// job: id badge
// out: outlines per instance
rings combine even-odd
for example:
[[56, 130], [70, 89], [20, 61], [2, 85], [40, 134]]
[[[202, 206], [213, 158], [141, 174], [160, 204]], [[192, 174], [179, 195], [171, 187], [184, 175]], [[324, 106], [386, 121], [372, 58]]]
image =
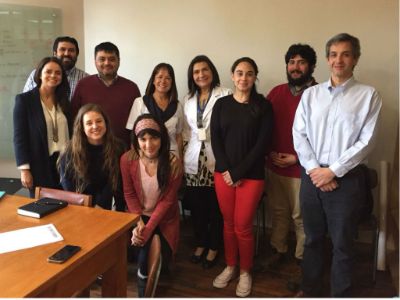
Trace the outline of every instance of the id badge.
[[198, 128], [198, 137], [199, 141], [205, 141], [206, 139], [206, 129], [204, 128]]

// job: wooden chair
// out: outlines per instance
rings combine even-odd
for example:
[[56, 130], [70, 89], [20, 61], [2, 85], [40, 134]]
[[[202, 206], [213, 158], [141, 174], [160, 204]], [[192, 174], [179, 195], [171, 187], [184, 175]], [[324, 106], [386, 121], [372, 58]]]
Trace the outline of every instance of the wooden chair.
[[[371, 237], [371, 249], [372, 261], [373, 261], [372, 265], [371, 276], [372, 280], [372, 284], [375, 284], [376, 280], [377, 261], [378, 253], [378, 245], [380, 229], [380, 225], [378, 220], [376, 216], [371, 212], [371, 213], [364, 216], [360, 220], [358, 226], [358, 233], [369, 233]], [[368, 184], [364, 187], [367, 189], [373, 190], [373, 189], [377, 187], [378, 183], [378, 175], [376, 170], [371, 168], [367, 168], [367, 172], [366, 172], [365, 176], [367, 176], [367, 182]], [[362, 195], [365, 197], [366, 193]], [[372, 190], [370, 194], [372, 195]]]
[[161, 269], [162, 260], [161, 255], [161, 243], [159, 235], [155, 234], [153, 237], [150, 247], [148, 259], [148, 275], [144, 297], [154, 297], [155, 292], [158, 282], [159, 276]]
[[55, 198], [61, 200], [67, 201], [70, 204], [74, 205], [87, 206], [91, 207], [92, 205], [92, 197], [91, 195], [87, 195], [74, 192], [67, 191], [55, 189], [42, 187], [36, 187], [35, 192], [35, 198], [37, 199], [45, 197]]

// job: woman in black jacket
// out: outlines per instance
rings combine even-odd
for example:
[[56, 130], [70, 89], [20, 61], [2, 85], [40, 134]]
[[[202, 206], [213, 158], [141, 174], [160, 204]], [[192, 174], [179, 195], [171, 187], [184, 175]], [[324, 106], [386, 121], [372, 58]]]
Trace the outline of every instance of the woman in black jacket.
[[59, 59], [55, 57], [46, 57], [39, 62], [34, 77], [37, 87], [32, 90], [25, 93], [19, 94], [16, 97], [13, 115], [14, 131], [14, 148], [17, 166], [21, 173], [21, 182], [23, 186], [29, 189], [30, 196], [34, 198], [34, 191], [36, 186], [55, 188], [59, 188], [59, 177], [56, 164], [59, 154], [69, 140], [70, 108], [70, 103], [68, 99], [69, 86], [65, 72]]

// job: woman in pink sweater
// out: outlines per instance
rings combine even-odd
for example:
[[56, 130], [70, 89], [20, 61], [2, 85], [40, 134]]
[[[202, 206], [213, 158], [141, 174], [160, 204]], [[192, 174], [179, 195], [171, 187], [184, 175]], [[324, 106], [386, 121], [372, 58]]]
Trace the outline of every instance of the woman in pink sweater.
[[147, 277], [147, 258], [152, 236], [157, 233], [161, 237], [163, 264], [166, 265], [171, 255], [176, 253], [179, 235], [179, 210], [177, 198], [177, 192], [181, 184], [182, 173], [172, 175], [172, 169], [176, 169], [175, 164], [181, 164], [177, 159], [171, 159], [169, 137], [165, 126], [148, 113], [138, 117], [134, 125], [131, 137], [132, 149], [125, 153], [121, 158], [120, 164], [122, 173], [124, 194], [129, 212], [135, 213], [141, 216], [140, 220], [132, 233], [132, 245], [139, 247], [138, 262], [138, 291], [139, 297], [143, 296]]

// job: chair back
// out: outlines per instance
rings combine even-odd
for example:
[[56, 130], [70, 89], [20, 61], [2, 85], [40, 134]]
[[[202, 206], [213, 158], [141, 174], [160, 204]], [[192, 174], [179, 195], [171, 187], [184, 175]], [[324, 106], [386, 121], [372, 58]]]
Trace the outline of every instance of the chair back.
[[154, 297], [155, 291], [157, 286], [162, 263], [161, 252], [161, 243], [159, 235], [155, 234], [152, 239], [149, 252], [148, 259], [148, 275], [144, 297]]
[[66, 201], [70, 204], [74, 205], [87, 206], [91, 207], [92, 205], [92, 196], [90, 195], [82, 194], [74, 192], [55, 189], [42, 187], [36, 187], [35, 192], [35, 198], [37, 199], [45, 197], [48, 197]]
[[361, 200], [359, 209], [358, 222], [360, 223], [365, 222], [370, 220], [373, 213], [374, 202], [372, 190], [376, 187], [378, 183], [378, 179], [377, 172], [375, 169], [370, 168], [364, 164], [360, 164], [358, 168], [359, 168], [359, 177], [361, 190], [359, 195]]

